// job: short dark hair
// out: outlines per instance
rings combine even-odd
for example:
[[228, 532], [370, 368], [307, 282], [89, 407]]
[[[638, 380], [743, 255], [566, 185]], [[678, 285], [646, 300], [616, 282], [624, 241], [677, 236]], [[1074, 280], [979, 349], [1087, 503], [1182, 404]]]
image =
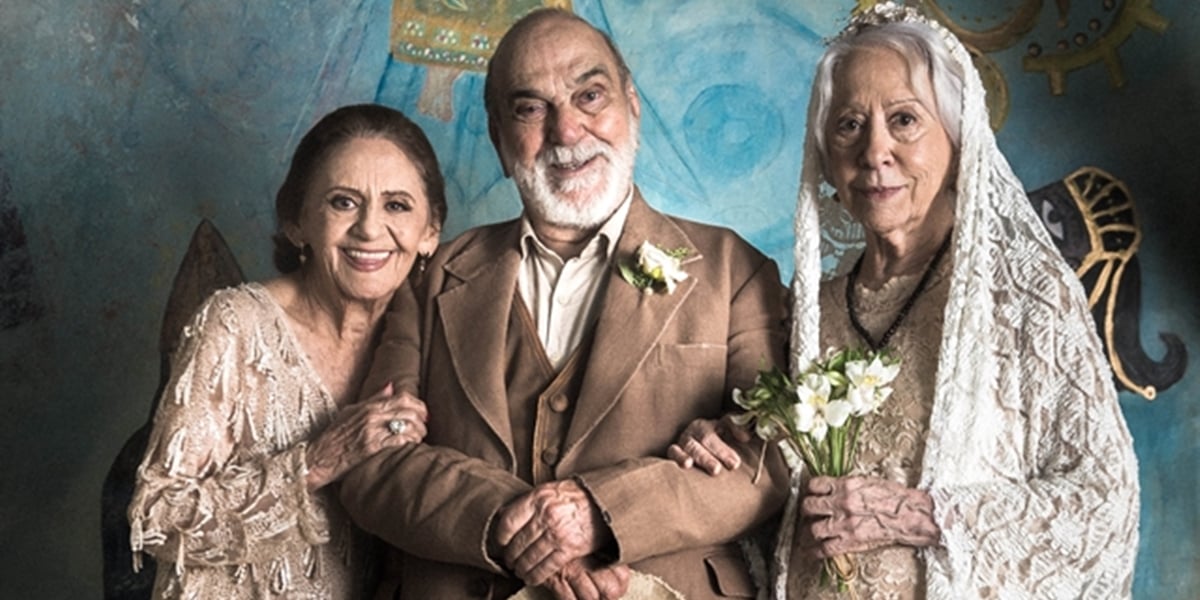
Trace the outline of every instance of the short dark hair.
[[630, 83], [631, 72], [623, 56], [609, 35], [573, 12], [558, 7], [550, 7], [532, 11], [514, 23], [501, 39], [492, 57], [489, 61], [485, 80], [484, 97], [485, 110], [490, 120], [494, 120], [499, 109], [500, 93], [496, 79], [497, 57], [503, 57], [507, 52], [508, 47], [528, 29], [545, 19], [560, 18], [581, 23], [597, 33], [604, 41], [617, 65], [620, 81], [622, 89]]
[[400, 111], [377, 104], [358, 104], [339, 108], [322, 117], [301, 139], [293, 155], [288, 172], [276, 195], [277, 231], [273, 236], [275, 268], [282, 273], [290, 273], [300, 268], [302, 249], [296, 247], [284, 233], [284, 225], [299, 222], [302, 207], [314, 174], [335, 148], [353, 139], [381, 138], [392, 142], [411, 160], [422, 179], [432, 221], [436, 222], [439, 229], [444, 225], [447, 212], [444, 180], [434, 151], [423, 130]]

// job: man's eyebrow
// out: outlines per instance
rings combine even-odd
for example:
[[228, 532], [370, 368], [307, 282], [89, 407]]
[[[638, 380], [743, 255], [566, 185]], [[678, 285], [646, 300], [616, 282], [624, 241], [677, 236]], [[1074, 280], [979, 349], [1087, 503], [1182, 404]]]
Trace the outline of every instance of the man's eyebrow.
[[[598, 77], [602, 77], [606, 79], [612, 79], [608, 69], [603, 65], [597, 65], [577, 76], [574, 81], [578, 85], [582, 85], [593, 78]], [[510, 90], [507, 96], [510, 100], [531, 98], [536, 99], [540, 99], [541, 95], [529, 88], [519, 88]]]
[[604, 65], [597, 65], [578, 76], [574, 81], [578, 84], [582, 84], [593, 77], [600, 76], [611, 79], [611, 76]]
[[508, 99], [515, 99], [532, 98], [537, 99], [541, 97], [530, 89], [523, 89], [515, 89], [510, 91], [508, 95]]

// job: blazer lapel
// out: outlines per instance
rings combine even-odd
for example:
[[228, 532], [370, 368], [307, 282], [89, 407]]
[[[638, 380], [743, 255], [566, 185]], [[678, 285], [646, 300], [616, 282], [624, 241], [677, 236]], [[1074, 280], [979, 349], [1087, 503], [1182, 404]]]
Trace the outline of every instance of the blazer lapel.
[[454, 370], [469, 401], [511, 452], [513, 444], [504, 377], [505, 339], [516, 287], [520, 256], [518, 250], [519, 222], [514, 222], [512, 226], [499, 229], [481, 243], [473, 245], [444, 266], [447, 279], [459, 279], [458, 285], [447, 282], [436, 301]]
[[[659, 293], [647, 294], [624, 281], [614, 263], [610, 271], [608, 284], [601, 305], [578, 403], [564, 445], [564, 459], [577, 450], [579, 445], [613, 407], [630, 380], [648, 357], [666, 327], [694, 289], [696, 282], [690, 277], [679, 284], [673, 294]], [[647, 205], [636, 189], [623, 232], [618, 242], [615, 262], [628, 262], [633, 260], [638, 247], [645, 241], [670, 249], [687, 247], [690, 251], [683, 264], [701, 260], [699, 250], [676, 224]]]

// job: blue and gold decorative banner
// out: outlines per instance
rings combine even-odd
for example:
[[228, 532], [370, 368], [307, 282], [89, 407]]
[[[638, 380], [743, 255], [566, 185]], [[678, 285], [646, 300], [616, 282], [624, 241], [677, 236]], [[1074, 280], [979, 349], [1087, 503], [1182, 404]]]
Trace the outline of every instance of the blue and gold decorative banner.
[[538, 8], [549, 7], [571, 9], [571, 0], [395, 0], [393, 5], [391, 35], [391, 53], [396, 59], [423, 64], [451, 66], [466, 70], [484, 71], [488, 61], [501, 37], [516, 20]]

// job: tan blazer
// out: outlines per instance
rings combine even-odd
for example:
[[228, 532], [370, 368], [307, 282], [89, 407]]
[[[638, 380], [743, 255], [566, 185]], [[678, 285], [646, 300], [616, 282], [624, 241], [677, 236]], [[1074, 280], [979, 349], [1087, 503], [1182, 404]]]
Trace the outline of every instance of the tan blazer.
[[[628, 262], [644, 239], [666, 248], [691, 248], [684, 268], [690, 276], [671, 294], [644, 294], [623, 280], [614, 267], [596, 323], [579, 393], [552, 467], [556, 479], [576, 477], [591, 494], [615, 535], [615, 560], [656, 575], [691, 599], [749, 596], [753, 591], [736, 540], [777, 512], [785, 499], [786, 473], [774, 448], [757, 483], [752, 482], [761, 443], [742, 448], [743, 468], [715, 477], [682, 468], [664, 458], [667, 447], [692, 419], [718, 417], [732, 408], [731, 388], [751, 386], [757, 371], [771, 364], [785, 364], [785, 294], [776, 265], [729, 230], [673, 218], [652, 210], [636, 192], [615, 259]], [[341, 497], [357, 523], [404, 552], [403, 598], [506, 597], [518, 584], [486, 553], [489, 522], [502, 506], [531, 489], [531, 483], [516, 476], [539, 456], [517, 456], [513, 441], [533, 436], [510, 425], [505, 358], [519, 265], [519, 221], [511, 221], [470, 230], [442, 247], [428, 267], [426, 285], [416, 292], [423, 313], [418, 337], [412, 295], [398, 294], [364, 392], [381, 387], [389, 379], [411, 387], [419, 360], [420, 390], [430, 409], [429, 435], [420, 446], [380, 454], [351, 473], [342, 484]]]

